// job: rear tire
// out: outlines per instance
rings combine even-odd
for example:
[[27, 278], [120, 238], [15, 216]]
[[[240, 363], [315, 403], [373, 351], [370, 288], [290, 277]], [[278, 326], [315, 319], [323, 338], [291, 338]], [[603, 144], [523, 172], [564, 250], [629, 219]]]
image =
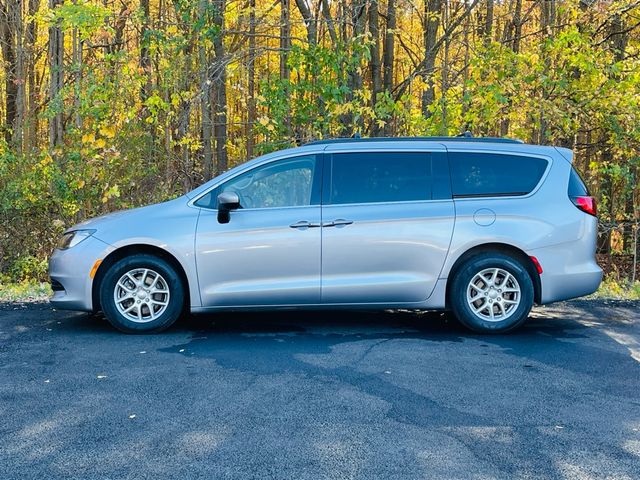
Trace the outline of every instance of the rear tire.
[[525, 322], [533, 305], [534, 297], [534, 287], [530, 276], [525, 267], [516, 259], [510, 256], [496, 252], [480, 254], [469, 259], [458, 269], [452, 281], [449, 300], [454, 314], [463, 325], [477, 333], [502, 333], [516, 329]]
[[169, 263], [158, 257], [147, 254], [135, 254], [118, 261], [109, 268], [100, 284], [100, 304], [107, 320], [117, 329], [126, 333], [146, 333], [162, 331], [172, 325], [180, 316], [183, 310], [185, 297], [185, 289], [179, 275]]

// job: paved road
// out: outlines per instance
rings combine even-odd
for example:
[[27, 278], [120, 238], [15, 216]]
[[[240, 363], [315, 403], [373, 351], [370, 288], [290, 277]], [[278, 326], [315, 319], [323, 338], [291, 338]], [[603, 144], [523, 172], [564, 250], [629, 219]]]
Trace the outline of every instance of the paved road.
[[422, 478], [640, 478], [640, 303], [582, 301], [537, 309], [524, 329], [508, 336], [476, 336], [462, 329], [449, 318], [438, 314], [302, 313], [202, 316], [191, 318], [161, 335], [129, 336], [117, 333], [100, 317], [51, 310], [47, 304], [0, 306], [0, 479], [52, 478], [211, 478], [369, 479]]

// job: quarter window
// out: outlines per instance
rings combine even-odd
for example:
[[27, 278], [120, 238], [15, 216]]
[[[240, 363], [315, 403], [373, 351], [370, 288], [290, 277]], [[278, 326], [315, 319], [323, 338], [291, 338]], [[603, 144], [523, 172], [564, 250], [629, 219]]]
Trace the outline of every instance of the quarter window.
[[589, 196], [589, 192], [588, 189], [577, 171], [572, 165], [568, 187], [568, 193], [569, 197]]
[[540, 158], [516, 155], [480, 153], [449, 152], [453, 195], [458, 197], [467, 196], [508, 196], [525, 195], [531, 192], [539, 182], [546, 169], [548, 162]]
[[335, 204], [345, 204], [383, 202], [395, 202], [427, 200], [431, 199], [431, 161], [429, 153], [403, 152], [364, 152], [358, 153], [332, 154], [331, 159], [331, 177], [329, 198], [326, 203]]
[[316, 163], [315, 156], [303, 156], [274, 162], [253, 169], [237, 176], [218, 187], [197, 201], [194, 205], [207, 208], [217, 208], [217, 196], [224, 191], [231, 191], [237, 193], [240, 199], [241, 208], [249, 209], [290, 207], [311, 205], [314, 182], [314, 176]]

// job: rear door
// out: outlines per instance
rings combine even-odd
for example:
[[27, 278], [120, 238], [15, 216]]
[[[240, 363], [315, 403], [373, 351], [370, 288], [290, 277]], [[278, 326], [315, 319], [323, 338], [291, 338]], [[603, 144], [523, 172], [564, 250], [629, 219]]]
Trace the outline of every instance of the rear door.
[[433, 290], [446, 257], [454, 225], [454, 208], [451, 196], [446, 152], [443, 146], [434, 143], [429, 151], [391, 149], [351, 152], [327, 149], [325, 156], [322, 217], [322, 300], [323, 304], [404, 303], [420, 302], [427, 299]]

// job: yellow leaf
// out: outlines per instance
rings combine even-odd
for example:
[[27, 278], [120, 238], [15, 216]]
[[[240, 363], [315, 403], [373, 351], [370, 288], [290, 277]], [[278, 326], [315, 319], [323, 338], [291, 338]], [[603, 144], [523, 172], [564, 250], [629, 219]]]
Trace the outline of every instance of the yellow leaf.
[[82, 143], [84, 144], [93, 143], [95, 140], [95, 136], [93, 133], [89, 133], [82, 136]]
[[107, 138], [111, 138], [115, 137], [116, 131], [116, 130], [115, 126], [104, 126], [100, 128], [100, 134]]
[[95, 146], [98, 148], [104, 148], [106, 144], [106, 141], [103, 139], [101, 138], [95, 141]]

